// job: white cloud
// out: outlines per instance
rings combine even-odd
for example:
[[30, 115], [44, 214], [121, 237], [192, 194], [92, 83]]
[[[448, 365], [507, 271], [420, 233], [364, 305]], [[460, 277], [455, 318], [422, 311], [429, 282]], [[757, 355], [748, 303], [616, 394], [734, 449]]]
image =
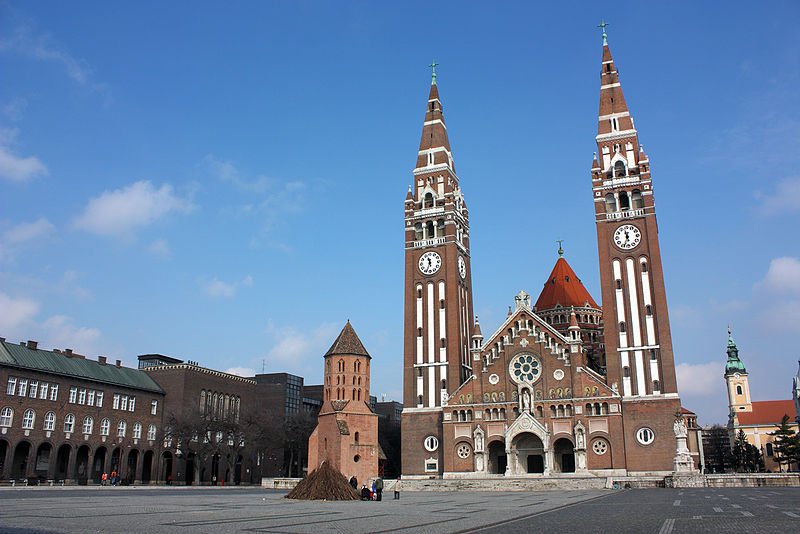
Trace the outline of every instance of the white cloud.
[[26, 157], [21, 157], [12, 153], [9, 147], [0, 145], [0, 178], [10, 181], [17, 182], [25, 182], [30, 180], [39, 176], [44, 176], [48, 174], [48, 168], [37, 158], [32, 156]]
[[721, 378], [724, 372], [724, 362], [713, 361], [713, 362], [698, 364], [680, 363], [676, 367], [678, 390], [682, 397], [685, 395], [692, 396], [717, 396], [723, 382]]
[[19, 121], [23, 116], [27, 108], [28, 103], [27, 99], [18, 97], [12, 99], [7, 103], [2, 106], [2, 113], [9, 121]]
[[791, 293], [796, 293], [800, 294], [800, 259], [792, 257], [779, 257], [772, 260], [765, 276], [760, 285], [769, 291], [780, 294]]
[[42, 323], [43, 331], [42, 336], [44, 342], [51, 346], [56, 347], [75, 348], [76, 351], [83, 354], [91, 354], [97, 351], [97, 343], [101, 336], [100, 330], [96, 328], [84, 327], [77, 326], [72, 318], [64, 315], [56, 315], [49, 318]]
[[236, 292], [236, 285], [213, 278], [203, 284], [205, 293], [210, 296], [228, 298], [235, 296]]
[[106, 191], [89, 201], [84, 211], [74, 222], [75, 227], [97, 235], [131, 237], [135, 229], [146, 226], [172, 213], [188, 213], [194, 208], [190, 201], [175, 195], [171, 185], [165, 184], [156, 189], [149, 181], [139, 181], [121, 189]]
[[220, 280], [215, 277], [209, 280], [200, 279], [199, 282], [207, 295], [213, 297], [230, 298], [235, 296], [240, 286], [241, 287], [251, 287], [254, 283], [252, 275], [246, 275], [241, 281], [231, 282], [231, 283]]
[[791, 177], [783, 180], [778, 183], [773, 193], [765, 193], [758, 191], [755, 194], [756, 199], [760, 201], [760, 208], [761, 213], [767, 215], [787, 213], [788, 212], [800, 211], [800, 177]]
[[90, 89], [104, 95], [107, 100], [109, 99], [108, 87], [104, 84], [96, 81], [91, 67], [85, 60], [74, 56], [56, 42], [50, 35], [36, 32], [29, 24], [18, 24], [16, 28], [0, 41], [0, 53], [14, 53], [40, 61], [56, 65], [78, 86]]
[[148, 246], [148, 251], [155, 256], [162, 258], [167, 258], [171, 256], [171, 250], [168, 241], [162, 238], [154, 241]]
[[4, 242], [11, 244], [17, 244], [32, 240], [50, 233], [55, 228], [46, 218], [42, 217], [31, 223], [22, 223], [9, 229], [3, 234], [4, 238]]
[[23, 328], [32, 321], [39, 310], [39, 304], [33, 300], [26, 298], [13, 298], [4, 293], [0, 292], [0, 336], [7, 337], [24, 334], [18, 329]]
[[264, 176], [259, 176], [252, 180], [248, 180], [242, 177], [236, 166], [231, 162], [217, 159], [214, 155], [209, 154], [203, 159], [203, 163], [211, 174], [220, 180], [234, 185], [240, 190], [257, 193], [264, 193], [270, 188], [271, 180]]
[[[341, 329], [341, 325], [337, 325], [330, 323], [324, 323], [310, 331], [304, 328], [299, 329], [292, 326], [275, 327], [271, 322], [266, 329], [273, 339], [274, 344], [267, 354], [267, 362], [273, 368], [288, 368], [290, 372], [304, 371], [309, 363], [315, 362], [321, 370], [321, 360], [325, 352], [333, 342]], [[318, 368], [314, 368], [315, 373]]]
[[233, 368], [226, 369], [225, 372], [231, 374], [244, 377], [251, 377], [255, 376], [256, 372], [253, 368], [239, 367], [231, 367]]

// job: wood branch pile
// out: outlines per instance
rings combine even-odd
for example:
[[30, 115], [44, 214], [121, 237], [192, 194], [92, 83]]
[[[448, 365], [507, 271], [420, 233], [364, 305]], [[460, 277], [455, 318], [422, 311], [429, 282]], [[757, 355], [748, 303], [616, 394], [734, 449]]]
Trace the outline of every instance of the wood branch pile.
[[294, 489], [286, 495], [286, 498], [292, 499], [309, 500], [359, 500], [359, 495], [350, 485], [344, 475], [330, 465], [329, 462], [324, 462], [321, 466], [310, 474], [304, 479], [300, 481]]

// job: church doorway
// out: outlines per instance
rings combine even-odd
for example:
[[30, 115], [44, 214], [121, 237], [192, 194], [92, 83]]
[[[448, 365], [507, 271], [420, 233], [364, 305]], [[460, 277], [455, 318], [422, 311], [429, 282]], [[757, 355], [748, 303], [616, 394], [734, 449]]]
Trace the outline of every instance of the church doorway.
[[537, 474], [541, 474], [545, 472], [545, 453], [542, 441], [539, 437], [531, 433], [526, 432], [516, 436], [512, 442], [512, 450], [516, 452], [517, 469], [519, 473]]
[[560, 438], [554, 442], [554, 454], [556, 466], [556, 471], [564, 473], [570, 473], [575, 472], [575, 458], [574, 449], [571, 441], [565, 438]]
[[506, 451], [503, 442], [498, 441], [494, 441], [489, 444], [488, 451], [489, 460], [488, 465], [488, 472], [492, 474], [505, 474], [507, 463]]

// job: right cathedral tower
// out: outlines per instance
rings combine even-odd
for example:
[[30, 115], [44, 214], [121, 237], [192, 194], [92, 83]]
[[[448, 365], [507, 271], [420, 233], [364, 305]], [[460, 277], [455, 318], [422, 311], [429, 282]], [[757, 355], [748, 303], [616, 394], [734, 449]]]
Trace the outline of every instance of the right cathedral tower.
[[638, 134], [623, 94], [618, 73], [604, 31], [600, 84], [597, 148], [591, 171], [597, 233], [603, 309], [607, 374], [608, 384], [615, 385], [622, 397], [626, 442], [635, 436], [638, 445], [646, 444], [649, 451], [638, 446], [626, 447], [628, 469], [634, 471], [653, 469], [655, 462], [667, 470], [674, 456], [675, 438], [672, 427], [676, 413], [680, 411], [661, 257], [658, 238], [658, 230], [649, 160], [638, 140]]

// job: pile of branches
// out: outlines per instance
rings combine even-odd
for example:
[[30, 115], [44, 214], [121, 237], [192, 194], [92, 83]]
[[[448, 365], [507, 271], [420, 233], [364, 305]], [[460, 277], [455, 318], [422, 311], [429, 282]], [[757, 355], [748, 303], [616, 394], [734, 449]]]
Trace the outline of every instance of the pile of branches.
[[327, 462], [323, 462], [321, 466], [310, 474], [297, 485], [286, 497], [290, 499], [313, 500], [359, 500], [359, 494], [350, 485], [344, 475], [334, 468]]

